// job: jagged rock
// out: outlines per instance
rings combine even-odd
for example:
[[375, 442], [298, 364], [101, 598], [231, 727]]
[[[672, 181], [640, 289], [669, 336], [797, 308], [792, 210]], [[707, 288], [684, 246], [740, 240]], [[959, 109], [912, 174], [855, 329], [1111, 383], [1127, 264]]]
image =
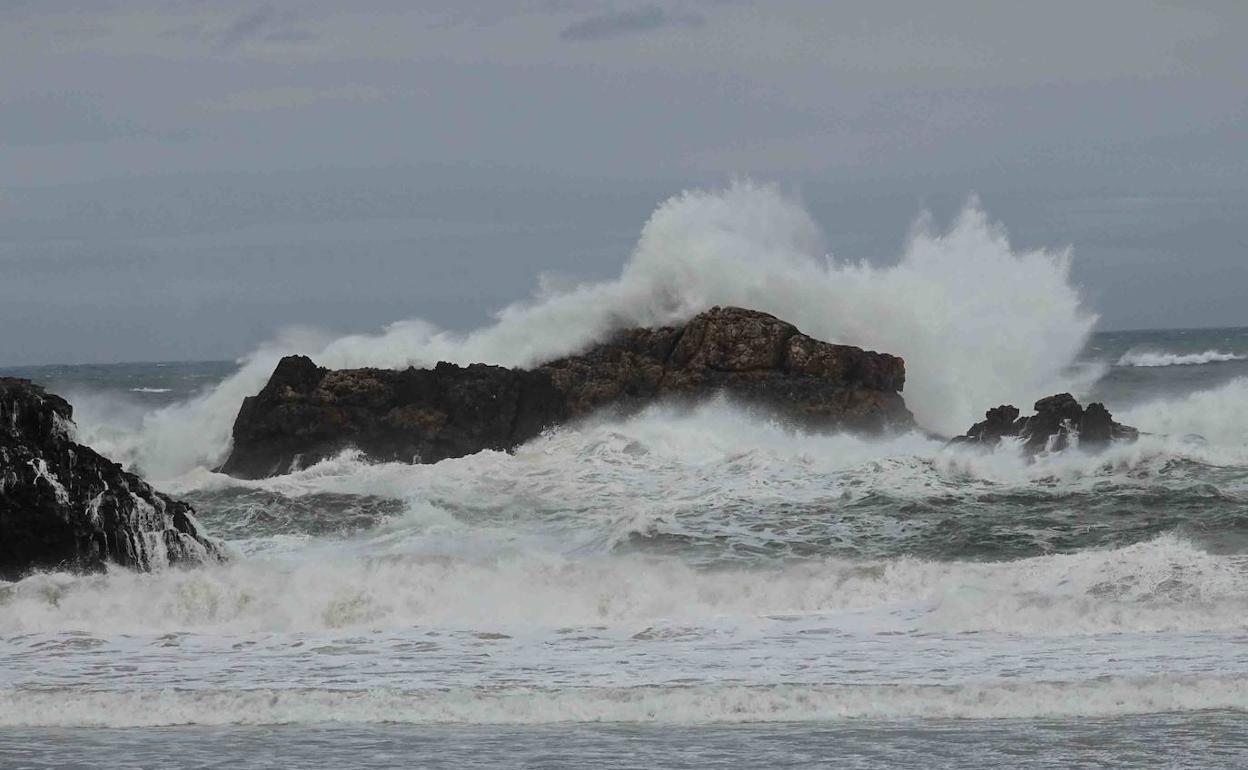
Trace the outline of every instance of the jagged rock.
[[1047, 397], [1036, 402], [1033, 407], [1036, 414], [1029, 417], [1019, 417], [1020, 411], [1012, 405], [1002, 405], [987, 411], [985, 420], [972, 426], [965, 435], [954, 438], [953, 443], [995, 446], [1005, 437], [1022, 437], [1024, 450], [1032, 454], [1046, 450], [1058, 451], [1070, 445], [1076, 436], [1079, 447], [1096, 449], [1105, 447], [1114, 440], [1135, 440], [1138, 436], [1137, 429], [1113, 421], [1110, 413], [1102, 403], [1091, 403], [1084, 409], [1070, 393], [1064, 393]]
[[0, 378], [0, 579], [11, 580], [39, 569], [101, 570], [108, 562], [148, 571], [169, 564], [223, 559], [222, 545], [202, 534], [189, 505], [169, 498], [93, 450], [72, 440], [72, 407], [65, 400], [24, 379]]
[[328, 371], [302, 356], [284, 357], [261, 393], [245, 400], [234, 425], [232, 451], [221, 471], [240, 477], [255, 478], [284, 473], [354, 447], [377, 461], [434, 462], [487, 449], [508, 450], [539, 434], [542, 429], [606, 408], [633, 410], [661, 399], [693, 400], [723, 391], [742, 402], [771, 409], [778, 415], [813, 428], [874, 432], [915, 427], [899, 391], [905, 386], [904, 362], [899, 357], [814, 340], [772, 315], [740, 308], [714, 307], [679, 327], [628, 329], [578, 355], [561, 358], [529, 370], [475, 364], [465, 367], [440, 362], [434, 369]]

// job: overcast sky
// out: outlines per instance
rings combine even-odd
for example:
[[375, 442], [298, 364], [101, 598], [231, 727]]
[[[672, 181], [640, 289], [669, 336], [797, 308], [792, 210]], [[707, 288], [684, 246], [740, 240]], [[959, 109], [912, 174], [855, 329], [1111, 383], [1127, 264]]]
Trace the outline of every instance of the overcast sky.
[[653, 206], [686, 186], [717, 184], [741, 175], [780, 183], [803, 197], [837, 256], [886, 263], [900, 254], [909, 223], [924, 207], [946, 218], [973, 192], [1023, 246], [1074, 246], [1076, 276], [1106, 328], [1248, 324], [1248, 3], [1129, 0], [1021, 2], [802, 2], [589, 0], [300, 2], [0, 0], [0, 364], [234, 357], [292, 322], [356, 332], [417, 315], [457, 329], [478, 326], [497, 308], [528, 294], [542, 271], [592, 279], [617, 274]]

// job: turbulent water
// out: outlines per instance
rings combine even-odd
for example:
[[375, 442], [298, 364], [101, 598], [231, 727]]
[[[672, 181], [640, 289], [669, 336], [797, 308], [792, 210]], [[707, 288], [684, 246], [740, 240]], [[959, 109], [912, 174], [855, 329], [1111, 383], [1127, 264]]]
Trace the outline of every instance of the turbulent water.
[[[619, 280], [539, 293], [475, 334], [449, 334], [420, 321], [403, 321], [376, 335], [343, 338], [295, 330], [238, 363], [140, 364], [24, 370], [76, 404], [79, 437], [196, 505], [204, 525], [236, 551], [231, 564], [156, 574], [36, 574], [0, 589], [0, 766], [410, 766], [728, 766], [1134, 766], [1163, 762], [1239, 766], [1248, 752], [1248, 329], [1102, 333], [1068, 281], [1068, 254], [1012, 251], [1004, 233], [971, 207], [943, 233], [923, 223], [894, 267], [878, 268], [821, 257], [818, 231], [800, 206], [769, 188], [745, 185], [672, 199], [654, 214]], [[963, 431], [987, 407], [1010, 400], [1022, 406], [1062, 388], [1105, 400], [1117, 418], [1148, 432], [1138, 443], [1091, 457], [1074, 450], [1028, 462], [1009, 446], [989, 455], [949, 448], [926, 433], [878, 439], [803, 434], [719, 400], [685, 412], [660, 405], [629, 419], [563, 426], [509, 454], [489, 452], [428, 466], [372, 465], [349, 453], [287, 477], [245, 483], [216, 474], [241, 397], [260, 388], [280, 353], [299, 349], [327, 365], [421, 365], [438, 359], [523, 364], [571, 350], [618, 324], [674, 321], [718, 301], [772, 310], [815, 336], [904, 354], [908, 366], [907, 401], [930, 432]]]

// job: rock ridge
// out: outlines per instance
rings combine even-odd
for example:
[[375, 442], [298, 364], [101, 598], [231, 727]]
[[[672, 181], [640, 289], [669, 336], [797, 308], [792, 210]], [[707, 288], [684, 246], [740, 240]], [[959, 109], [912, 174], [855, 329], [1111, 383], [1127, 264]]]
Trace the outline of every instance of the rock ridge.
[[635, 410], [659, 400], [691, 401], [722, 392], [743, 403], [768, 409], [782, 418], [816, 429], [870, 432], [912, 429], [915, 423], [900, 394], [905, 382], [904, 361], [899, 357], [816, 340], [774, 316], [748, 309], [716, 306], [679, 326], [626, 329], [578, 354], [561, 357], [531, 369], [513, 369], [483, 364], [463, 366], [442, 362], [431, 368], [326, 370], [305, 356], [284, 357], [261, 392], [245, 400], [234, 424], [232, 452], [221, 470], [235, 476], [255, 478], [285, 473], [354, 447], [376, 461], [434, 462], [487, 449], [510, 450], [549, 427], [604, 409]]

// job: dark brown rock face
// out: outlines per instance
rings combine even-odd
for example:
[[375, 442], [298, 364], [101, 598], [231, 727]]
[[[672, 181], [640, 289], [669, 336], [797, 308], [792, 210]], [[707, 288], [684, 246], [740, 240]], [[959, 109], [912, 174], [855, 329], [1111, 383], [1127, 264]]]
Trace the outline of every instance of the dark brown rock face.
[[441, 362], [433, 369], [382, 370], [378, 369], [330, 370], [317, 366], [305, 356], [289, 356], [281, 360], [263, 391], [244, 400], [233, 429], [233, 449], [221, 471], [243, 478], [258, 478], [290, 472], [353, 447], [380, 461], [433, 462], [489, 449], [504, 450], [538, 434], [553, 417], [562, 414], [563, 401], [546, 374], [478, 364], [463, 367]]
[[814, 340], [772, 315], [743, 309], [715, 307], [678, 327], [628, 329], [585, 351], [526, 371], [479, 364], [463, 367], [441, 362], [433, 369], [329, 371], [298, 355], [282, 359], [265, 389], [245, 401], [235, 422], [233, 451], [221, 470], [232, 475], [253, 478], [285, 473], [354, 446], [377, 461], [434, 462], [487, 449], [508, 450], [538, 435], [542, 429], [606, 408], [636, 409], [660, 399], [695, 399], [721, 392], [813, 428], [875, 432], [914, 427], [913, 419], [899, 393], [904, 384], [904, 362], [898, 357]]
[[37, 569], [101, 570], [109, 562], [145, 571], [170, 564], [224, 559], [220, 544], [202, 534], [188, 505], [168, 497], [89, 448], [71, 441], [72, 407], [64, 400], [23, 379], [0, 378], [0, 579], [13, 579]]
[[1085, 409], [1067, 392], [1039, 400], [1034, 404], [1035, 415], [1019, 418], [1019, 409], [1010, 405], [999, 406], [987, 412], [984, 421], [977, 423], [964, 435], [954, 438], [952, 443], [996, 446], [1003, 437], [1021, 437], [1024, 441], [1024, 449], [1031, 454], [1046, 450], [1058, 451], [1070, 445], [1076, 436], [1081, 448], [1101, 449], [1115, 440], [1134, 440], [1139, 436], [1136, 429], [1113, 421], [1110, 413], [1102, 403], [1092, 403]]

